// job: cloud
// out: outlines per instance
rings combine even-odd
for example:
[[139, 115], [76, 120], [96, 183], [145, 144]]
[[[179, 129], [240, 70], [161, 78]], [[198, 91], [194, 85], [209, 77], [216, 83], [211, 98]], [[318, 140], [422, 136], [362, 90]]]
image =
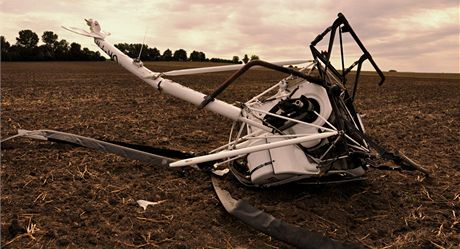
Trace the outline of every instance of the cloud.
[[[275, 0], [260, 1], [226, 0], [221, 1], [205, 0], [188, 1], [184, 0], [140, 0], [136, 1], [120, 0], [97, 1], [81, 0], [73, 2], [52, 0], [42, 0], [39, 5], [31, 1], [11, 1], [1, 0], [0, 4], [1, 32], [13, 44], [18, 31], [27, 27], [40, 34], [46, 30], [54, 30], [61, 38], [95, 49], [91, 40], [63, 31], [59, 27], [63, 25], [84, 27], [83, 18], [94, 18], [100, 21], [103, 29], [113, 34], [109, 39], [113, 42], [141, 43], [145, 39], [145, 43], [160, 50], [185, 48], [189, 53], [196, 50], [205, 52], [208, 57], [230, 58], [234, 55], [255, 54], [266, 60], [276, 60], [288, 58], [309, 58], [308, 46], [311, 40], [331, 24], [339, 12], [344, 13], [355, 31], [383, 69], [400, 69], [415, 71], [426, 70], [427, 61], [442, 57], [435, 65], [431, 65], [430, 70], [439, 71], [459, 72], [459, 26], [458, 2], [449, 0], [421, 0], [417, 1], [405, 0], [390, 3], [385, 0], [358, 1], [306, 0], [281, 1]], [[346, 52], [359, 56], [359, 52], [355, 45], [350, 47]]]

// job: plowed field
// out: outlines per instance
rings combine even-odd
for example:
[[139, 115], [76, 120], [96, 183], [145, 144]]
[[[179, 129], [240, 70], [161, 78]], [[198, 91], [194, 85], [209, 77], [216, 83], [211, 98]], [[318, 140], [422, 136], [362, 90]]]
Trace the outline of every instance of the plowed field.
[[[125, 159], [118, 156], [60, 144], [17, 138], [1, 144], [1, 243], [4, 248], [288, 248], [289, 246], [250, 228], [230, 215], [223, 209], [213, 191], [209, 174], [190, 168], [173, 169]], [[360, 182], [322, 186], [289, 185], [267, 189], [245, 188], [231, 176], [224, 177], [224, 185], [235, 197], [247, 199], [254, 206], [288, 222], [333, 238], [372, 248], [454, 248], [460, 244], [460, 79], [458, 74], [429, 74], [389, 73], [383, 87], [378, 87], [373, 76], [365, 76], [358, 91], [357, 110], [363, 114], [367, 133], [389, 148], [401, 150], [434, 173], [428, 179], [418, 172], [406, 172], [369, 170], [365, 180]], [[92, 137], [188, 151], [207, 151], [226, 142], [231, 123], [226, 119], [182, 101], [160, 93], [111, 62], [1, 63], [1, 138], [13, 135], [20, 129], [50, 129]], [[284, 76], [267, 70], [254, 70], [231, 87], [220, 98], [230, 102], [245, 101]], [[228, 77], [228, 72], [173, 78], [189, 87], [208, 93]], [[159, 71], [205, 65], [185, 63], [147, 63], [147, 67]], [[135, 202], [140, 199], [163, 202], [144, 210]]]

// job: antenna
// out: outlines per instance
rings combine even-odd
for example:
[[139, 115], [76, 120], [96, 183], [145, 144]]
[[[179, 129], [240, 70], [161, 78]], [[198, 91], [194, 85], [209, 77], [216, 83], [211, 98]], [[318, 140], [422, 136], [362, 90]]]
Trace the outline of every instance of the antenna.
[[134, 60], [137, 62], [140, 62], [140, 59], [144, 45], [147, 31], [147, 27], [144, 34], [144, 36], [143, 40], [140, 50], [138, 57]]

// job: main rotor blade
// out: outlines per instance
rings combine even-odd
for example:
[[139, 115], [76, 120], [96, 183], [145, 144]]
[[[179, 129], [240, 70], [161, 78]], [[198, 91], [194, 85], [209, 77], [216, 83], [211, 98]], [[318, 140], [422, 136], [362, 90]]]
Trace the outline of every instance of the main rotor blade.
[[[176, 160], [171, 158], [146, 152], [121, 145], [78, 135], [51, 130], [35, 130], [31, 131], [25, 130], [18, 130], [18, 134], [12, 137], [11, 138], [18, 137], [25, 137], [47, 141], [67, 143], [114, 154], [134, 160], [137, 160], [149, 163], [153, 165], [167, 165]], [[2, 141], [3, 142], [11, 139], [7, 138]]]
[[342, 249], [346, 249], [361, 248], [356, 245], [342, 241], [334, 240], [319, 233], [307, 230], [299, 226], [288, 223], [269, 214], [253, 206], [245, 200], [238, 199], [234, 199], [228, 191], [221, 188], [219, 180], [215, 177], [212, 177], [212, 184], [219, 200], [227, 212], [233, 216], [239, 219], [251, 227], [265, 234], [294, 246], [297, 248], [308, 248], [312, 249], [317, 248]]
[[[228, 65], [222, 66], [206, 67], [200, 68], [186, 69], [176, 70], [165, 72], [162, 74], [165, 76], [172, 76], [189, 75], [205, 73], [217, 72], [230, 71], [237, 70], [244, 66], [244, 64], [239, 64], [235, 65]], [[286, 61], [270, 62], [270, 63], [281, 66], [286, 65], [293, 65], [305, 63], [312, 62], [312, 60], [288, 60]]]

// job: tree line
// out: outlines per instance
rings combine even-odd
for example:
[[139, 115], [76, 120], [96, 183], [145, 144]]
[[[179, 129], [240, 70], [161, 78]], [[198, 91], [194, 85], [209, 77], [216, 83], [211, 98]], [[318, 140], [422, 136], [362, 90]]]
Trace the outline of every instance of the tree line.
[[[12, 45], [7, 41], [4, 36], [0, 36], [1, 42], [0, 46], [1, 50], [1, 60], [4, 61], [102, 61], [107, 60], [98, 51], [94, 52], [85, 47], [82, 49], [81, 45], [74, 42], [69, 44], [65, 39], [58, 40], [58, 35], [51, 31], [45, 31], [41, 37], [42, 45], [38, 45], [39, 41], [38, 35], [31, 30], [21, 30], [16, 38], [16, 43]], [[251, 59], [258, 59], [258, 56], [252, 55], [250, 59], [246, 54], [241, 61], [239, 57], [234, 55], [232, 59], [211, 58], [207, 58], [204, 52], [194, 50], [188, 57], [187, 51], [183, 49], [178, 49], [173, 52], [169, 48], [162, 52], [155, 47], [151, 48], [144, 44], [135, 44], [119, 43], [114, 46], [132, 58], [139, 58], [143, 61], [205, 61], [229, 63], [246, 63]]]
[[143, 61], [202, 61], [220, 62], [231, 63], [241, 63], [238, 56], [234, 56], [231, 60], [227, 59], [215, 58], [207, 58], [204, 52], [199, 51], [195, 51], [191, 52], [189, 57], [186, 50], [182, 49], [175, 50], [174, 52], [168, 48], [163, 53], [155, 47], [153, 48], [148, 47], [148, 45], [138, 43], [134, 44], [120, 43], [115, 45], [118, 49], [126, 54], [132, 58], [139, 58]]
[[69, 44], [65, 39], [58, 40], [58, 35], [51, 31], [45, 31], [41, 37], [43, 45], [38, 46], [39, 39], [38, 35], [31, 30], [21, 30], [18, 37], [16, 37], [16, 43], [12, 45], [2, 36], [0, 36], [1, 42], [1, 60], [4, 61], [103, 61], [106, 59], [98, 52], [91, 51], [87, 48], [82, 48], [80, 44], [74, 42]]

